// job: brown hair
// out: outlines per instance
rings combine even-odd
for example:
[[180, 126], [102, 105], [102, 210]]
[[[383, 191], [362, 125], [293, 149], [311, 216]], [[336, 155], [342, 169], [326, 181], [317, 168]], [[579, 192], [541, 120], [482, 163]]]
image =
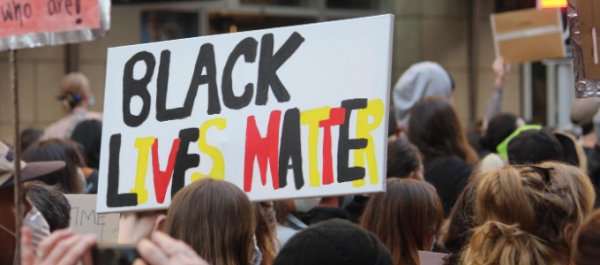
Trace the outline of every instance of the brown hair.
[[597, 264], [600, 259], [600, 238], [600, 210], [595, 210], [581, 226], [575, 237], [572, 254], [573, 261], [578, 265], [590, 265]]
[[78, 178], [78, 169], [86, 166], [85, 161], [80, 152], [80, 145], [79, 145], [73, 141], [64, 139], [52, 139], [35, 143], [26, 150], [23, 155], [23, 160], [27, 162], [60, 161], [64, 161], [66, 165], [63, 169], [47, 174], [37, 179], [42, 182], [49, 185], [58, 185], [62, 192], [67, 193], [81, 193], [81, 185], [77, 185], [83, 181]]
[[577, 228], [591, 211], [595, 197], [593, 187], [587, 175], [575, 167], [552, 162], [547, 162], [536, 166], [507, 167], [482, 173], [476, 193], [475, 211], [480, 225], [474, 229], [470, 243], [462, 255], [463, 263], [469, 265], [492, 264], [569, 264], [569, 249], [564, 229], [568, 224]]
[[436, 235], [441, 227], [443, 216], [443, 210], [441, 202], [434, 187], [429, 183], [413, 179], [407, 179], [389, 178], [386, 183], [386, 192], [373, 195], [369, 200], [361, 221], [360, 226], [374, 233], [390, 251], [395, 264], [399, 265], [408, 264], [419, 264], [418, 250], [426, 251], [430, 249], [428, 240]]
[[409, 129], [408, 136], [410, 141], [419, 148], [420, 152], [426, 157], [431, 156], [452, 156], [461, 159], [472, 166], [476, 166], [478, 162], [478, 156], [468, 142], [457, 112], [454, 106], [446, 98], [434, 96], [425, 98], [418, 103], [412, 108], [409, 123]]
[[257, 220], [256, 233], [257, 246], [262, 254], [262, 258], [261, 265], [271, 265], [275, 259], [277, 252], [277, 238], [276, 234], [277, 228], [277, 223], [275, 211], [273, 208], [273, 202], [258, 202], [253, 204], [254, 209]]
[[164, 226], [164, 231], [171, 236], [188, 244], [203, 258], [212, 265], [248, 265], [251, 257], [256, 222], [253, 207], [245, 193], [235, 185], [228, 182], [207, 178], [196, 181], [177, 192], [170, 206]]
[[479, 182], [474, 177], [463, 190], [461, 194], [458, 198], [449, 216], [447, 231], [443, 231], [440, 237], [440, 242], [443, 246], [450, 254], [446, 259], [446, 264], [457, 264], [459, 263], [461, 251], [468, 242], [472, 235], [472, 229], [477, 225], [475, 221], [474, 203], [476, 196], [476, 190]]
[[387, 176], [388, 178], [392, 177], [405, 178], [409, 177], [411, 173], [420, 174], [421, 164], [421, 157], [417, 148], [404, 139], [399, 139], [395, 141], [388, 142], [387, 157]]

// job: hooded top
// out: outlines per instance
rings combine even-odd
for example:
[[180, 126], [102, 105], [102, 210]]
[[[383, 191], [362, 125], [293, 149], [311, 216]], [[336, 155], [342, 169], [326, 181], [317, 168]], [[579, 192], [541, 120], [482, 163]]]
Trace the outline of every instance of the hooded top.
[[396, 119], [398, 125], [408, 129], [408, 124], [411, 108], [423, 98], [430, 96], [442, 96], [450, 99], [453, 85], [451, 77], [439, 64], [432, 62], [421, 62], [413, 65], [402, 74], [395, 86], [393, 96]]

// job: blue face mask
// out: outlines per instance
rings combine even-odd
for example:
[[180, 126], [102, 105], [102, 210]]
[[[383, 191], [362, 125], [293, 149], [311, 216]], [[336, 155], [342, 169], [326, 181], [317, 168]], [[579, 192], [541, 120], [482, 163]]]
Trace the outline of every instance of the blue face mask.
[[257, 245], [256, 237], [254, 237], [254, 249], [253, 258], [249, 261], [251, 265], [259, 265], [262, 261], [262, 254]]

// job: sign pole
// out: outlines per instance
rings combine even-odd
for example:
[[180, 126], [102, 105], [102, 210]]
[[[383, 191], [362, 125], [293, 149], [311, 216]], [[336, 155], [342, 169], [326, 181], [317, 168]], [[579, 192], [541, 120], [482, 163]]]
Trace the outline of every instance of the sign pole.
[[19, 119], [20, 121], [19, 106], [18, 81], [17, 58], [17, 50], [9, 50], [10, 75], [13, 106], [14, 138], [14, 144], [13, 148], [15, 153], [14, 160], [14, 194], [15, 212], [16, 242], [15, 255], [16, 259], [13, 264], [20, 265], [20, 250], [21, 232], [20, 234], [23, 216], [23, 192], [21, 180], [21, 152], [20, 147], [21, 145]]

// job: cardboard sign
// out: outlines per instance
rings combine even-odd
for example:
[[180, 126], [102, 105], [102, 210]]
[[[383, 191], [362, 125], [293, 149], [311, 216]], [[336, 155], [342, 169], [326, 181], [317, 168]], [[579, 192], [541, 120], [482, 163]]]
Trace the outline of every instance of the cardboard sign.
[[98, 0], [0, 0], [0, 38], [9, 36], [22, 35], [28, 33], [43, 33], [57, 31], [98, 28], [100, 27], [100, 17], [99, 4]]
[[422, 251], [418, 251], [419, 255], [420, 264], [425, 265], [442, 265], [446, 264], [443, 259], [449, 255], [444, 253], [439, 253]]
[[600, 33], [600, 2], [589, 0], [578, 0], [577, 6], [578, 18], [578, 22], [580, 31], [581, 43], [581, 57], [584, 67], [585, 79], [600, 79], [600, 72], [598, 44], [598, 36]]
[[176, 192], [193, 181], [209, 177], [229, 181], [242, 189], [254, 201], [381, 192], [385, 190], [386, 148], [393, 24], [393, 15], [374, 17], [204, 37], [112, 48], [108, 52], [103, 134], [98, 195], [98, 212], [109, 212], [167, 208]]
[[516, 64], [526, 62], [539, 61], [547, 59], [562, 58], [566, 56], [566, 49], [562, 34], [563, 30], [562, 21], [559, 9], [529, 9], [523, 10], [491, 15], [491, 23], [496, 52], [496, 56], [502, 56], [507, 64]]
[[100, 243], [117, 243], [118, 235], [120, 214], [99, 214], [96, 210], [97, 195], [66, 194], [65, 196], [71, 205], [71, 213], [70, 226], [77, 234], [96, 234]]

